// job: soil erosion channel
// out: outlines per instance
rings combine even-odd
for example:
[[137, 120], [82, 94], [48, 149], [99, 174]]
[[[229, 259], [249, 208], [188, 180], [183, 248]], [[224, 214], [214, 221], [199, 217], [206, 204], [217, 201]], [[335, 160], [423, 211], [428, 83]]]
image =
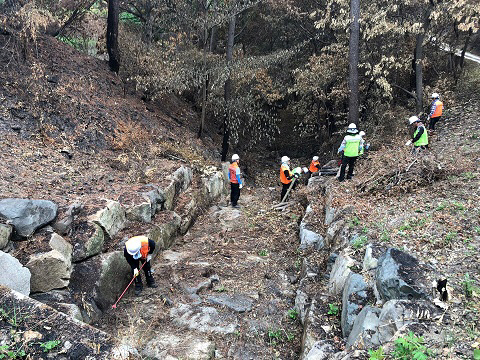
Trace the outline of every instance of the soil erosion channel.
[[216, 205], [205, 211], [185, 236], [178, 238], [170, 249], [159, 254], [153, 262], [154, 275], [158, 285], [157, 289], [145, 288], [140, 297], [135, 297], [131, 288], [115, 310], [109, 310], [96, 326], [116, 336], [120, 342], [137, 348], [143, 357], [167, 359], [183, 358], [209, 359], [215, 349], [215, 358], [256, 359], [266, 359], [280, 356], [284, 359], [297, 359], [300, 352], [302, 328], [293, 309], [296, 295], [296, 282], [300, 273], [301, 259], [298, 250], [298, 223], [305, 209], [300, 204], [284, 212], [270, 210], [279, 194], [265, 189], [243, 190], [240, 199], [241, 209]]

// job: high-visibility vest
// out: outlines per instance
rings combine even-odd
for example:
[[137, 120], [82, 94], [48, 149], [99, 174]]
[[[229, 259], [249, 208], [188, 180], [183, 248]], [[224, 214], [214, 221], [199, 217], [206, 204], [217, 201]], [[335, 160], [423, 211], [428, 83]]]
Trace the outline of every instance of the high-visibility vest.
[[290, 178], [292, 175], [292, 174], [288, 167], [282, 164], [280, 170], [280, 180], [282, 184], [287, 184], [291, 183], [292, 180], [287, 179], [284, 172], [286, 170], [288, 170], [289, 176]]
[[238, 168], [238, 164], [235, 160], [229, 167], [230, 183], [237, 184], [238, 184], [238, 181], [236, 175], [236, 169]]
[[[424, 126], [420, 126], [424, 129], [423, 133], [419, 139], [415, 142], [414, 141], [414, 146], [423, 146], [428, 145], [428, 134]], [[420, 128], [418, 126], [414, 134], [414, 138], [416, 136]]]
[[357, 135], [346, 135], [345, 137], [346, 145], [344, 151], [344, 155], [348, 157], [357, 157], [359, 154], [359, 149], [360, 145], [361, 137]]
[[141, 246], [140, 250], [141, 256], [142, 259], [146, 259], [148, 255], [150, 249], [149, 248], [148, 239], [149, 238], [145, 237], [141, 240]]
[[313, 173], [318, 171], [318, 170], [320, 163], [319, 161], [313, 161], [313, 159], [309, 167], [309, 171]]
[[436, 105], [435, 111], [432, 115], [431, 118], [439, 117], [442, 116], [443, 108], [443, 103], [439, 100], [438, 99], [434, 101], [432, 105]]

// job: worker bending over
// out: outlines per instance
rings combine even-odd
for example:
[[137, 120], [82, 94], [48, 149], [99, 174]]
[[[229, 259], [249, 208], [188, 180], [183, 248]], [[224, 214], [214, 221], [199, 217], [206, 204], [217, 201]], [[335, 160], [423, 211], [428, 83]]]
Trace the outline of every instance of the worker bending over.
[[231, 201], [232, 207], [236, 208], [240, 207], [237, 204], [240, 195], [240, 190], [243, 185], [240, 177], [239, 158], [239, 154], [233, 154], [231, 164], [228, 171], [228, 177], [230, 181], [231, 189]]
[[[285, 195], [289, 188], [293, 178], [298, 178], [299, 174], [294, 174], [290, 169], [290, 158], [284, 155], [281, 159], [282, 165], [281, 163], [280, 174], [280, 180], [282, 184], [282, 188], [280, 201], [282, 201]], [[294, 183], [292, 189], [292, 190], [296, 187], [296, 183]]]
[[360, 143], [362, 140], [361, 136], [357, 135], [358, 131], [355, 124], [351, 123], [347, 129], [347, 134], [344, 138], [338, 150], [338, 153], [343, 152], [340, 174], [338, 179], [340, 182], [345, 180], [346, 165], [348, 165], [349, 169], [347, 175], [347, 180], [352, 178], [356, 159], [358, 158], [360, 151]]
[[142, 262], [148, 288], [149, 287], [154, 288], [158, 287], [156, 286], [151, 270], [151, 262], [152, 254], [155, 249], [155, 242], [145, 236], [136, 236], [131, 238], [125, 243], [124, 256], [131, 268], [132, 274], [135, 278], [135, 295], [139, 296], [143, 289], [142, 279], [139, 270]]

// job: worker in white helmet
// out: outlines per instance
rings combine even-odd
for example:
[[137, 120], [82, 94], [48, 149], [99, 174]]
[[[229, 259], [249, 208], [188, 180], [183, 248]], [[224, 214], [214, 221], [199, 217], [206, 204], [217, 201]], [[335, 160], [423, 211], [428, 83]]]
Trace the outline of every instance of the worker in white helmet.
[[139, 296], [143, 289], [143, 286], [139, 270], [142, 265], [146, 277], [147, 287], [156, 288], [157, 286], [153, 277], [151, 269], [151, 263], [152, 255], [155, 249], [155, 241], [145, 236], [136, 236], [131, 238], [125, 243], [124, 256], [132, 270], [132, 274], [135, 278], [135, 295]]
[[[290, 169], [290, 158], [287, 156], [283, 156], [281, 159], [280, 176], [280, 180], [282, 184], [282, 188], [280, 201], [282, 201], [289, 188], [293, 178], [298, 178], [299, 176], [298, 174], [294, 174]], [[296, 187], [296, 183], [294, 183], [292, 189], [292, 190]]]
[[413, 138], [406, 143], [407, 147], [413, 143], [415, 152], [419, 152], [421, 150], [428, 148], [428, 134], [426, 129], [424, 125], [421, 121], [417, 116], [411, 116], [409, 119], [409, 124], [413, 126], [415, 129], [413, 136]]
[[438, 98], [440, 97], [438, 93], [434, 93], [431, 95], [432, 101], [430, 108], [430, 112], [428, 116], [429, 124], [429, 128], [430, 132], [434, 132], [435, 130], [435, 125], [441, 118], [443, 111], [443, 102]]
[[320, 166], [319, 157], [317, 156], [313, 156], [312, 160], [309, 166], [307, 174], [305, 183], [308, 184], [308, 181], [312, 175], [312, 174], [316, 173], [320, 170]]
[[344, 181], [345, 177], [346, 167], [348, 164], [349, 170], [348, 168], [347, 180], [352, 178], [354, 169], [355, 162], [359, 155], [361, 138], [358, 134], [357, 126], [352, 122], [347, 129], [347, 134], [344, 138], [337, 152], [339, 153], [343, 151], [342, 162], [339, 176], [338, 181]]
[[240, 176], [239, 159], [239, 155], [237, 154], [232, 155], [232, 160], [228, 170], [228, 177], [230, 182], [231, 188], [231, 201], [232, 207], [237, 208], [239, 207], [237, 203], [239, 199], [240, 195], [240, 190], [243, 186], [242, 181]]

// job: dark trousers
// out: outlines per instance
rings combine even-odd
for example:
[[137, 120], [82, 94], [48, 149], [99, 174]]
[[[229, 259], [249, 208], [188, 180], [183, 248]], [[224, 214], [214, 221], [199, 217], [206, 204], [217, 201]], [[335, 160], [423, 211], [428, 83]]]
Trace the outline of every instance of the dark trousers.
[[[287, 184], [283, 184], [282, 182], [282, 188], [280, 201], [282, 201], [291, 184], [292, 183]], [[292, 190], [294, 190], [297, 184], [297, 182], [296, 180], [292, 187]]]
[[231, 202], [232, 206], [236, 206], [239, 198], [240, 196], [240, 191], [239, 184], [233, 183], [231, 183]]
[[341, 171], [340, 169], [339, 181], [343, 181], [345, 178], [345, 174], [347, 165], [347, 163], [349, 167], [347, 175], [347, 179], [351, 179], [353, 175], [354, 168], [357, 157], [351, 157], [343, 156], [342, 158]]
[[441, 118], [441, 116], [438, 117], [430, 118], [429, 125], [429, 129], [431, 130], [435, 130], [435, 125]]

